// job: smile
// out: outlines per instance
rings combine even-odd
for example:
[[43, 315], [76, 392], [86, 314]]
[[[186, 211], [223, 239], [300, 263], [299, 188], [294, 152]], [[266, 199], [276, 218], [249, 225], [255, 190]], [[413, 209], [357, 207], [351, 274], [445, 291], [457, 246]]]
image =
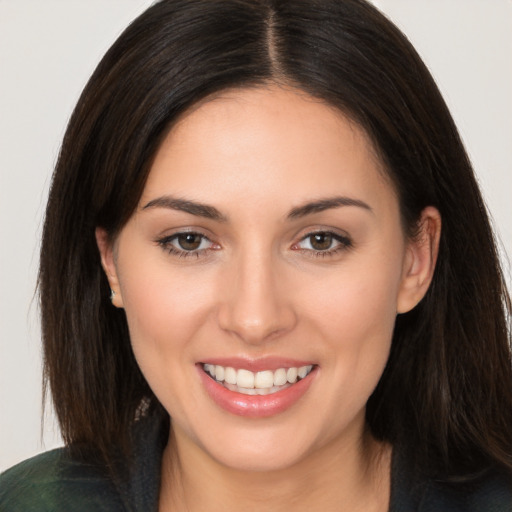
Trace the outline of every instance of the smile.
[[315, 364], [301, 364], [296, 361], [279, 358], [271, 358], [254, 361], [249, 361], [238, 358], [231, 358], [196, 364], [199, 378], [206, 393], [215, 404], [226, 412], [239, 416], [250, 418], [266, 418], [283, 413], [301, 400], [318, 376], [320, 368]]
[[203, 364], [203, 368], [206, 373], [212, 377], [215, 381], [231, 391], [247, 395], [269, 395], [286, 389], [307, 376], [313, 370], [313, 365], [297, 367], [281, 368], [274, 371], [270, 370], [266, 370], [255, 372], [245, 369], [236, 369], [232, 367], [226, 367], [219, 365], [207, 364]]

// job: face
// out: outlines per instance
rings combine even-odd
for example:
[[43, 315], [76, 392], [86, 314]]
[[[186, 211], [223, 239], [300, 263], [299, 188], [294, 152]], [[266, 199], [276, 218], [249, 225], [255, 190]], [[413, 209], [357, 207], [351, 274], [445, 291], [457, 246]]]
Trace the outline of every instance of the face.
[[194, 109], [174, 126], [159, 149], [138, 207], [111, 247], [99, 229], [97, 234], [104, 267], [116, 296], [114, 304], [125, 309], [135, 356], [151, 388], [170, 414], [176, 441], [233, 468], [265, 470], [283, 468], [332, 448], [357, 444], [363, 435], [365, 405], [387, 362], [396, 313], [410, 309], [419, 301], [429, 282], [421, 245], [406, 241], [402, 230], [397, 199], [364, 132], [335, 109], [294, 90], [271, 87], [226, 92]]

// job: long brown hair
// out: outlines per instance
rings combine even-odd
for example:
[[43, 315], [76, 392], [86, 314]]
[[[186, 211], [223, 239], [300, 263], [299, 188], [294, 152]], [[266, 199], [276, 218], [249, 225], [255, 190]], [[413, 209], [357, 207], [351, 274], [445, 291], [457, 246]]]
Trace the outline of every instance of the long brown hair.
[[463, 476], [496, 463], [512, 470], [512, 370], [509, 326], [510, 302], [503, 279], [488, 217], [469, 161], [450, 114], [429, 72], [405, 36], [373, 6], [362, 0], [160, 0], [127, 28], [101, 61], [82, 94], [67, 129], [53, 179], [44, 228], [39, 281], [44, 345], [45, 372], [66, 444], [92, 449], [108, 460], [112, 443], [130, 447], [130, 429], [143, 403], [146, 413], [166, 414], [145, 381], [132, 354], [125, 315], [110, 305], [108, 284], [101, 268], [93, 230], [100, 225], [114, 238], [135, 209], [159, 144], [172, 123], [191, 106], [219, 90], [278, 82], [294, 86], [340, 109], [361, 125], [370, 136], [398, 193], [404, 229], [412, 237], [422, 208], [432, 204], [441, 211], [443, 226], [437, 270], [427, 296], [414, 310], [397, 318], [389, 363], [367, 406], [367, 424], [377, 438], [414, 449], [416, 464], [433, 475]]

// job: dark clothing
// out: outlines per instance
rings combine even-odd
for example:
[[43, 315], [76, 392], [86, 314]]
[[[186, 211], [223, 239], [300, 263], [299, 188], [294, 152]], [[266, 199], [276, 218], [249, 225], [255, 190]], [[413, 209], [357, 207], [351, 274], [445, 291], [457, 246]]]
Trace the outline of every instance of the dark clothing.
[[419, 474], [412, 469], [406, 455], [398, 450], [393, 451], [391, 502], [389, 512], [512, 512], [512, 477], [500, 471], [487, 471], [478, 478], [455, 484], [428, 478]]
[[[130, 471], [120, 458], [114, 472], [118, 477], [113, 479], [104, 468], [73, 460], [66, 449], [58, 449], [42, 454], [15, 466], [0, 476], [0, 512], [59, 512], [126, 511], [157, 512], [161, 459], [167, 438], [167, 429], [158, 421], [144, 419], [137, 424], [133, 464]], [[497, 473], [488, 473], [483, 477], [470, 483], [451, 485], [423, 478], [411, 471], [405, 457], [396, 450], [393, 456], [390, 512], [512, 512], [512, 485], [505, 475]]]
[[127, 465], [120, 457], [114, 469], [110, 472], [104, 467], [74, 460], [65, 448], [49, 451], [19, 464], [0, 475], [0, 512], [121, 512], [157, 512], [162, 454], [168, 438], [168, 428], [160, 420], [156, 421], [151, 418], [146, 418], [136, 423], [134, 434], [133, 464]]

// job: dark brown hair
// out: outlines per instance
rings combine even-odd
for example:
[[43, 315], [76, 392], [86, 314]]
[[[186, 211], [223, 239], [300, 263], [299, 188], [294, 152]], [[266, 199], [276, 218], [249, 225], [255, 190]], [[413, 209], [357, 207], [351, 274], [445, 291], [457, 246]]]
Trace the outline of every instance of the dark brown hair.
[[510, 303], [500, 269], [491, 227], [470, 164], [450, 114], [430, 74], [404, 35], [371, 5], [362, 0], [162, 0], [147, 10], [126, 29], [102, 60], [85, 89], [70, 120], [55, 171], [47, 208], [41, 253], [40, 286], [46, 376], [66, 444], [91, 448], [108, 459], [111, 444], [130, 445], [129, 431], [142, 406], [164, 417], [165, 413], [143, 378], [132, 354], [125, 315], [110, 304], [108, 283], [102, 271], [94, 233], [100, 225], [114, 238], [135, 210], [159, 143], [174, 121], [196, 102], [224, 89], [256, 86], [276, 82], [294, 86], [340, 109], [361, 125], [370, 136], [396, 188], [406, 232], [413, 235], [421, 210], [430, 204], [438, 208], [444, 221], [435, 278], [425, 298], [413, 311], [398, 316], [389, 363], [367, 406], [367, 423], [376, 437], [413, 450], [417, 466], [434, 475], [463, 476], [496, 463], [512, 470], [512, 370], [508, 324]]

